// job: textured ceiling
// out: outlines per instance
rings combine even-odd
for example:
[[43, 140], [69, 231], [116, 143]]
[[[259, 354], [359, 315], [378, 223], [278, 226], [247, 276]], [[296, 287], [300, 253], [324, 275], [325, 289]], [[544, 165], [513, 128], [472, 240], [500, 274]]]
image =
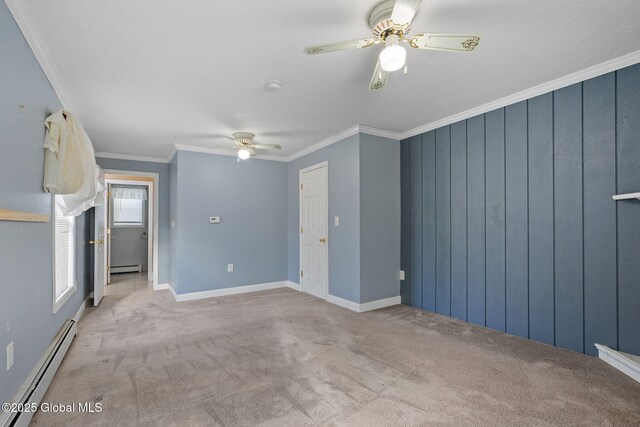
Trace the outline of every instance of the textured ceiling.
[[[379, 47], [308, 57], [301, 52], [306, 45], [368, 37], [367, 15], [376, 2], [365, 0], [226, 0], [136, 0], [49, 0], [27, 0], [20, 2], [31, 36], [41, 48], [64, 104], [80, 117], [97, 151], [157, 157], [167, 156], [174, 143], [227, 149], [231, 142], [223, 136], [242, 130], [257, 133], [256, 142], [282, 144], [284, 157], [359, 124], [395, 132], [403, 132], [635, 51], [640, 50], [640, 1], [634, 0], [425, 0], [413, 22], [413, 32], [473, 32], [482, 36], [480, 47], [472, 54], [410, 50], [408, 57], [409, 75], [393, 74], [383, 91], [371, 92], [367, 88]], [[279, 93], [268, 92], [264, 84], [273, 78], [284, 83]]]

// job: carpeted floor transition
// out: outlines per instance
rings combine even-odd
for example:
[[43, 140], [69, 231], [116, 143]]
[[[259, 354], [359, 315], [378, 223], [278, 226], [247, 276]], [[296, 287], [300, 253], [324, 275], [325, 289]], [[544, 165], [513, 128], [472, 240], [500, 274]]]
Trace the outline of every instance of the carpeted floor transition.
[[176, 304], [167, 290], [106, 297], [99, 308], [87, 310], [79, 326], [79, 333], [43, 401], [51, 403], [102, 402], [102, 413], [36, 413], [33, 425], [102, 425], [111, 426], [142, 425], [302, 426], [309, 425], [345, 426], [492, 425], [640, 425], [640, 385], [598, 359], [525, 340], [402, 305], [359, 315], [300, 292], [284, 288], [273, 290]]

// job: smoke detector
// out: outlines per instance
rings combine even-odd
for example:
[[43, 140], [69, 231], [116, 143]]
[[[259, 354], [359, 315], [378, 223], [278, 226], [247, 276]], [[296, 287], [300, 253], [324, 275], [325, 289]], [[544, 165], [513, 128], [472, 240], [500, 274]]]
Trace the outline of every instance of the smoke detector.
[[281, 82], [274, 80], [266, 82], [266, 86], [267, 90], [274, 92], [278, 91], [281, 87], [282, 86]]

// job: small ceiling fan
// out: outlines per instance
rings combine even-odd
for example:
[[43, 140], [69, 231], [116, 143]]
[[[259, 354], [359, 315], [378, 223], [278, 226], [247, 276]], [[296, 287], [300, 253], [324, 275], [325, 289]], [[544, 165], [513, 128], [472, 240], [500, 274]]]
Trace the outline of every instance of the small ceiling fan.
[[281, 146], [277, 144], [255, 144], [253, 140], [255, 136], [253, 133], [245, 132], [237, 132], [233, 134], [233, 148], [237, 150], [238, 160], [245, 160], [258, 154], [256, 150], [267, 149], [281, 149]]
[[433, 50], [471, 52], [478, 46], [481, 37], [473, 35], [433, 33], [419, 33], [410, 38], [406, 38], [411, 28], [411, 23], [420, 5], [421, 0], [385, 0], [377, 5], [371, 12], [369, 18], [369, 23], [372, 29], [373, 37], [359, 40], [348, 41], [309, 47], [305, 48], [304, 52], [309, 55], [333, 52], [343, 50], [365, 48], [383, 43], [386, 47], [381, 51], [369, 86], [370, 90], [377, 90], [383, 88], [390, 73], [404, 68], [406, 74], [406, 51], [402, 44], [408, 44], [411, 48]]

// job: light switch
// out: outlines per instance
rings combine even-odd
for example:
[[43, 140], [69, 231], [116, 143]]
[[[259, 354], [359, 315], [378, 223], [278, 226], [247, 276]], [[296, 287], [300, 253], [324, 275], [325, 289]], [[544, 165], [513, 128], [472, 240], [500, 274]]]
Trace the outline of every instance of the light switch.
[[234, 265], [232, 264], [228, 264], [227, 272], [228, 271], [230, 273], [234, 271]]
[[209, 222], [212, 224], [216, 224], [221, 222], [221, 217], [217, 216], [212, 216], [209, 218]]
[[340, 224], [339, 216], [335, 216], [334, 220], [334, 224], [335, 226], [339, 226]]
[[400, 274], [399, 276], [400, 280], [405, 280], [405, 272], [404, 270], [400, 270]]

